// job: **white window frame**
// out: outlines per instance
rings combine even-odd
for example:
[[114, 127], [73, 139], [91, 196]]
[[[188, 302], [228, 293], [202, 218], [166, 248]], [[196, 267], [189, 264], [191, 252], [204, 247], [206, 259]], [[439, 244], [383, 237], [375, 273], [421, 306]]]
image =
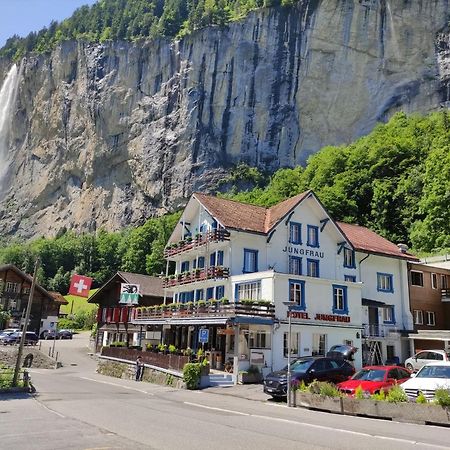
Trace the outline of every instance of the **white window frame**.
[[423, 311], [421, 310], [413, 310], [414, 320], [414, 324], [417, 325], [423, 325]]
[[[430, 326], [434, 326], [436, 325], [435, 318], [435, 312], [433, 311], [426, 311], [426, 317], [427, 321], [426, 325]], [[432, 320], [429, 319], [433, 318], [432, 319]]]
[[18, 283], [7, 281], [6, 284], [6, 292], [13, 293], [19, 293], [20, 291], [20, 284]]
[[392, 323], [394, 320], [393, 307], [391, 306], [387, 306], [382, 308], [382, 318], [383, 322], [388, 322]]
[[325, 356], [327, 352], [327, 334], [321, 333], [313, 333], [312, 338], [312, 356]]
[[431, 285], [432, 289], [438, 289], [438, 277], [436, 273], [431, 273]]
[[261, 280], [246, 282], [238, 284], [236, 301], [247, 300], [261, 300]]
[[256, 349], [271, 349], [271, 332], [267, 330], [249, 330], [249, 348]]
[[[300, 355], [299, 351], [300, 347], [300, 333], [296, 332], [291, 332], [291, 358], [292, 356], [296, 357]], [[283, 336], [283, 354], [284, 358], [287, 358], [288, 354], [288, 337], [289, 333], [284, 331]]]
[[344, 289], [340, 287], [336, 287], [335, 290], [334, 297], [335, 295], [335, 309], [340, 310], [344, 310], [345, 308], [345, 298]]
[[354, 250], [344, 247], [344, 267], [349, 268], [355, 268], [356, 264], [355, 263], [355, 254]]

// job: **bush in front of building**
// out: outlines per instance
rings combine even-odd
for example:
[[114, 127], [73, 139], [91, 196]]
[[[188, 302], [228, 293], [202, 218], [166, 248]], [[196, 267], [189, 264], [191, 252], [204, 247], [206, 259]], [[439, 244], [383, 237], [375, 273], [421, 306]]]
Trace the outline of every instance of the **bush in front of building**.
[[335, 398], [338, 397], [342, 397], [343, 395], [335, 385], [331, 383], [327, 382], [322, 382], [315, 380], [308, 387], [308, 391], [314, 394], [318, 394], [325, 397], [331, 397]]
[[186, 363], [183, 369], [183, 380], [186, 384], [187, 388], [191, 390], [198, 389], [200, 381], [201, 373], [201, 363]]
[[434, 403], [444, 407], [446, 407], [450, 406], [450, 393], [447, 389], [443, 388], [440, 388], [436, 389], [435, 394]]
[[408, 398], [404, 390], [399, 386], [393, 386], [388, 392], [386, 396], [386, 400], [390, 403], [397, 403], [408, 402]]

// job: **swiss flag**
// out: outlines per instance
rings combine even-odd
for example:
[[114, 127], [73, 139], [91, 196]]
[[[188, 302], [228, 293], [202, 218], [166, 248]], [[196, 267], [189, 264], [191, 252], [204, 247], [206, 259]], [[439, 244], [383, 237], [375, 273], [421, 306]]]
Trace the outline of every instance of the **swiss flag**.
[[92, 283], [92, 278], [76, 274], [72, 276], [70, 283], [69, 294], [82, 297], [88, 297], [90, 288]]

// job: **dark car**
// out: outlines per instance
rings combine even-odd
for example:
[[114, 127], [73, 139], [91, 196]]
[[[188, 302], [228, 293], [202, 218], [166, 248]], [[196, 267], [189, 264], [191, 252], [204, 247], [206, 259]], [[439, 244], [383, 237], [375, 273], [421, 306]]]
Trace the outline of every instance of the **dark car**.
[[[18, 333], [13, 333], [1, 339], [1, 343], [5, 345], [11, 345], [20, 343], [22, 332], [16, 332]], [[26, 332], [25, 343], [25, 345], [36, 345], [39, 339], [35, 332]]]
[[[346, 380], [355, 373], [354, 367], [347, 361], [341, 357], [337, 358], [323, 357], [304, 357], [295, 360], [291, 365], [291, 384], [303, 381], [307, 384], [315, 380], [338, 383]], [[264, 380], [264, 392], [275, 398], [287, 397], [287, 365], [283, 370], [270, 373]]]
[[21, 336], [20, 332], [15, 332], [13, 333], [7, 333], [3, 334], [0, 338], [0, 342], [4, 345], [12, 345], [20, 341], [20, 336]]
[[42, 339], [48, 340], [53, 339], [59, 339], [59, 333], [54, 330], [45, 330], [41, 332], [40, 337]]
[[63, 329], [58, 332], [60, 340], [61, 339], [72, 339], [73, 337], [73, 333], [69, 330]]

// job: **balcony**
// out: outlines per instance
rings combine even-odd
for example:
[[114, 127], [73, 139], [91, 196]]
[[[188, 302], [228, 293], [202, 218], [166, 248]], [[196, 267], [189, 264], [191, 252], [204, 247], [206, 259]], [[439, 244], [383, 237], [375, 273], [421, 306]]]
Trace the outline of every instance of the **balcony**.
[[441, 290], [441, 297], [442, 301], [446, 302], [450, 302], [450, 288], [445, 288]]
[[392, 337], [392, 334], [397, 332], [399, 330], [393, 325], [367, 324], [363, 324], [362, 335], [363, 338], [377, 338]]
[[150, 307], [137, 307], [133, 309], [131, 323], [140, 323], [156, 319], [203, 318], [246, 316], [250, 316], [270, 319], [274, 319], [275, 315], [275, 310], [274, 305], [268, 302], [256, 302], [252, 303], [242, 302], [230, 303], [222, 301], [207, 301], [209, 302], [200, 301], [196, 303], [176, 303], [168, 305], [162, 305]]
[[209, 243], [219, 242], [229, 240], [231, 234], [225, 229], [217, 229], [219, 230], [214, 230], [204, 233], [198, 234], [193, 238], [187, 238], [166, 248], [164, 251], [164, 256], [166, 259], [174, 256], [203, 246]]
[[163, 278], [163, 287], [166, 288], [178, 286], [196, 282], [208, 280], [213, 279], [221, 279], [229, 277], [229, 269], [221, 266], [213, 266], [208, 268], [194, 269], [193, 271], [180, 273]]

